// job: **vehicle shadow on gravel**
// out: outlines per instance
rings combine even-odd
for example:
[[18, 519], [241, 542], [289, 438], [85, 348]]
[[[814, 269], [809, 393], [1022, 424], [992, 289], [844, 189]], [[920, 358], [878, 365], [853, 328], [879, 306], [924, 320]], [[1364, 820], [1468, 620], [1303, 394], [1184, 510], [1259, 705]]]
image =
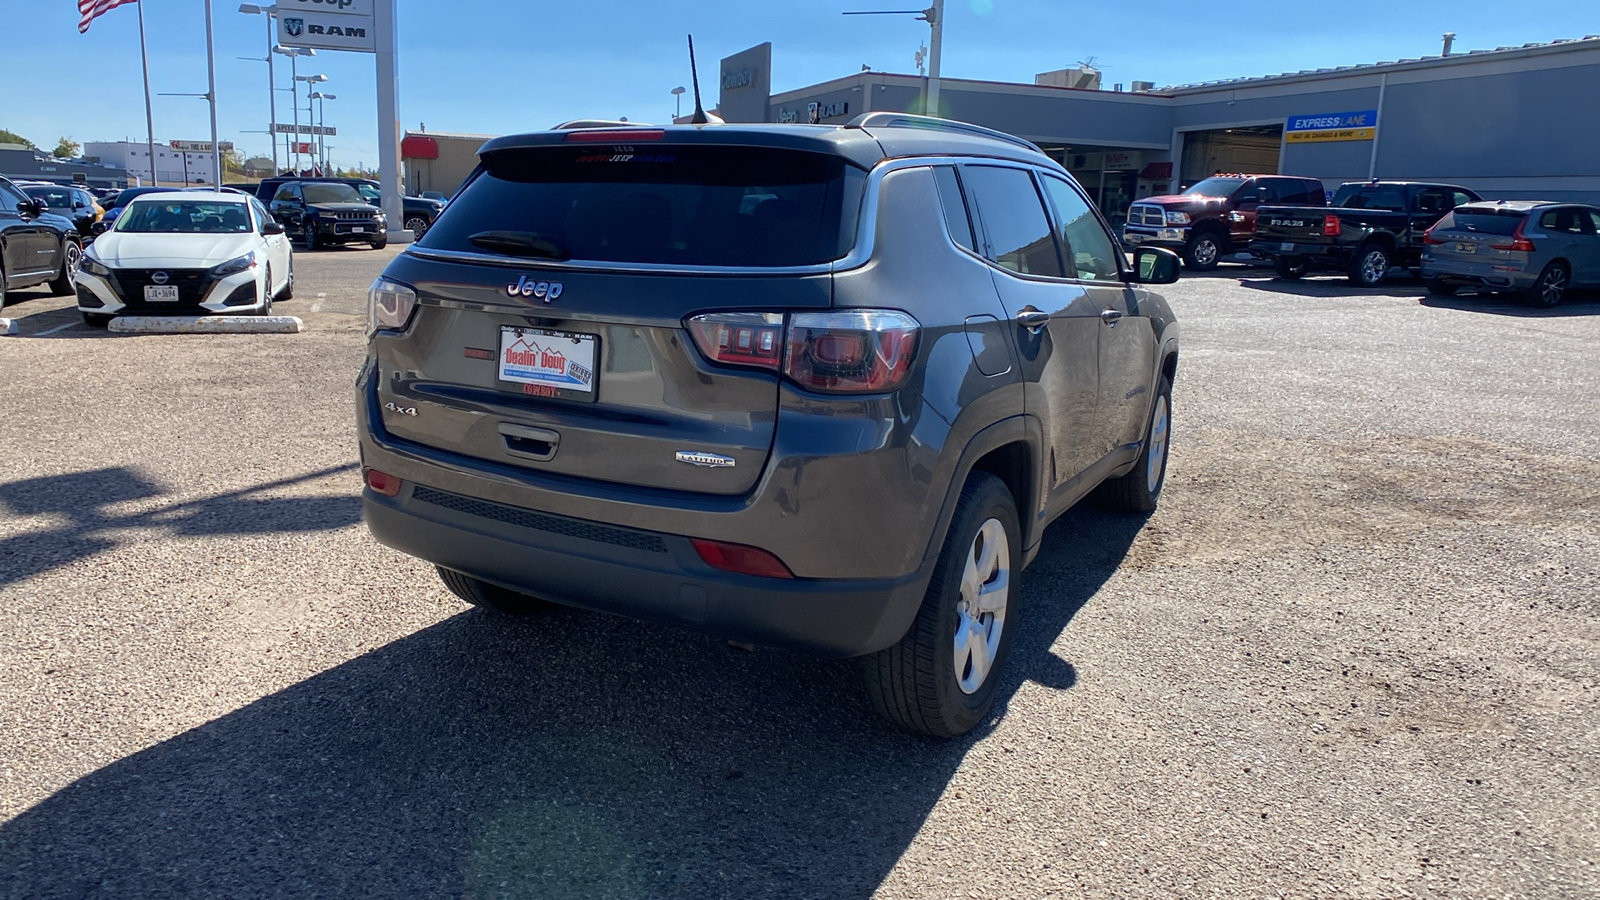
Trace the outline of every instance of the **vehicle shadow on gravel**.
[[0, 540], [0, 587], [118, 547], [116, 532], [127, 529], [155, 528], [174, 535], [235, 535], [334, 530], [360, 521], [359, 497], [261, 497], [260, 493], [356, 469], [353, 463], [199, 499], [161, 504], [135, 512], [117, 512], [114, 506], [159, 500], [167, 491], [132, 470], [120, 467], [27, 479], [0, 484], [0, 512], [20, 516], [46, 515], [54, 517], [55, 525]]
[[[132, 896], [764, 897], [867, 897], [923, 828], [959, 764], [986, 729], [954, 742], [894, 734], [862, 702], [858, 667], [779, 651], [735, 652], [709, 637], [584, 611], [559, 609], [521, 621], [470, 611], [408, 636], [87, 775], [0, 827], [0, 895], [31, 897]], [[1029, 677], [1070, 688], [1073, 668], [1048, 654], [1053, 640], [1115, 569], [1142, 521], [1085, 510], [1052, 527], [1046, 555], [1024, 576], [1025, 600], [1004, 695]], [[960, 843], [961, 834], [930, 837]]]
[[1268, 274], [1255, 273], [1255, 277], [1238, 277], [1238, 283], [1243, 288], [1265, 292], [1316, 298], [1367, 297], [1389, 297], [1414, 299], [1422, 295], [1426, 289], [1419, 281], [1397, 276], [1378, 288], [1357, 287], [1340, 275], [1321, 278], [1314, 276], [1299, 280], [1284, 280]]
[[1551, 308], [1538, 308], [1523, 303], [1518, 298], [1492, 294], [1463, 294], [1452, 297], [1424, 296], [1421, 301], [1422, 305], [1439, 309], [1527, 318], [1557, 318], [1600, 315], [1600, 293], [1574, 293], [1564, 298], [1561, 305]]

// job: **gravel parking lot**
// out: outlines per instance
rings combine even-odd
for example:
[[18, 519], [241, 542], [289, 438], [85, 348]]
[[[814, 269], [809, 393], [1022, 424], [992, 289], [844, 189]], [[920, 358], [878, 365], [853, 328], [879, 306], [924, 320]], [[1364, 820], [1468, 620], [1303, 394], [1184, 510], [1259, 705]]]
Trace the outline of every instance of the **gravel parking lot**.
[[1002, 717], [958, 742], [938, 743], [888, 732], [861, 699], [854, 667], [767, 649], [748, 654], [702, 636], [575, 610], [507, 623], [456, 602], [426, 566], [375, 545], [360, 524], [351, 385], [362, 355], [363, 291], [395, 249], [299, 254], [297, 296], [276, 311], [306, 319], [303, 335], [122, 337], [82, 327], [66, 301], [18, 291], [6, 308], [21, 333], [0, 343], [0, 897], [170, 896], [769, 897], [1327, 896], [1596, 897], [1600, 877], [1600, 303], [1585, 298], [1546, 312], [1474, 297], [1424, 301], [1419, 282], [1356, 293], [1340, 278], [1277, 283], [1262, 270], [1229, 267], [1168, 289], [1184, 329], [1172, 465], [1161, 510], [1147, 520], [1079, 509], [1055, 525], [1025, 579]]

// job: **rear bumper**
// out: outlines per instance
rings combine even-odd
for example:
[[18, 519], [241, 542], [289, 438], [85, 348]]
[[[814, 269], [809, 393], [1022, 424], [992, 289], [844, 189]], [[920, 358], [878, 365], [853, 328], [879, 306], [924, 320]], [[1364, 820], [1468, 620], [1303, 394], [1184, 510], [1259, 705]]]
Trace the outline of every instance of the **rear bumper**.
[[1303, 260], [1314, 266], [1343, 267], [1350, 262], [1354, 254], [1354, 248], [1340, 245], [1317, 244], [1271, 239], [1256, 238], [1250, 242], [1249, 249], [1252, 254], [1269, 259], [1285, 258], [1295, 260]]
[[1518, 291], [1530, 289], [1537, 279], [1538, 271], [1496, 271], [1492, 263], [1443, 260], [1425, 255], [1421, 262], [1421, 276], [1426, 279], [1438, 279], [1449, 284], [1462, 287], [1481, 287], [1495, 290]]
[[723, 573], [703, 563], [686, 537], [637, 530], [540, 513], [407, 482], [398, 496], [390, 498], [364, 490], [363, 503], [367, 524], [377, 541], [411, 556], [550, 601], [685, 627], [732, 639], [838, 657], [858, 656], [885, 648], [902, 638], [922, 599], [932, 566], [902, 578], [878, 580], [774, 579]]

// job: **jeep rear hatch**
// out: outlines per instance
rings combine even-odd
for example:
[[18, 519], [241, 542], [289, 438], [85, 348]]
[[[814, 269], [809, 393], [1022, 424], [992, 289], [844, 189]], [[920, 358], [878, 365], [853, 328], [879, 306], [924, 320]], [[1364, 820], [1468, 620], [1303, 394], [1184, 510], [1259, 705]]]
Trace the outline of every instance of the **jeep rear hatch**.
[[[717, 312], [825, 309], [832, 303], [830, 265], [854, 246], [865, 172], [837, 155], [784, 148], [647, 142], [631, 132], [632, 143], [577, 141], [486, 151], [483, 164], [414, 249], [395, 261], [385, 276], [416, 290], [419, 307], [405, 332], [379, 332], [380, 407], [393, 399], [402, 412], [385, 409], [384, 426], [395, 436], [471, 457], [543, 473], [654, 488], [721, 494], [743, 493], [759, 478], [772, 443], [778, 404], [778, 372], [713, 363], [683, 325], [688, 316]], [[781, 355], [783, 332], [755, 316], [724, 334], [734, 348]]]

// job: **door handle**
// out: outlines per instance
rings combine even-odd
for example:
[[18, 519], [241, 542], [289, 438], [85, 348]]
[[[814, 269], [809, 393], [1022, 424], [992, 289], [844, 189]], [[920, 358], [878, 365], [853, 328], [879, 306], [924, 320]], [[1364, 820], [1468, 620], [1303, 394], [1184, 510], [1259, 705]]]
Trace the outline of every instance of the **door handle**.
[[1036, 334], [1048, 323], [1051, 317], [1049, 313], [1038, 310], [1030, 305], [1017, 312], [1015, 321], [1021, 326]]
[[1099, 315], [1100, 319], [1109, 326], [1114, 327], [1117, 321], [1123, 317], [1123, 313], [1114, 309], [1106, 309], [1101, 311]]

